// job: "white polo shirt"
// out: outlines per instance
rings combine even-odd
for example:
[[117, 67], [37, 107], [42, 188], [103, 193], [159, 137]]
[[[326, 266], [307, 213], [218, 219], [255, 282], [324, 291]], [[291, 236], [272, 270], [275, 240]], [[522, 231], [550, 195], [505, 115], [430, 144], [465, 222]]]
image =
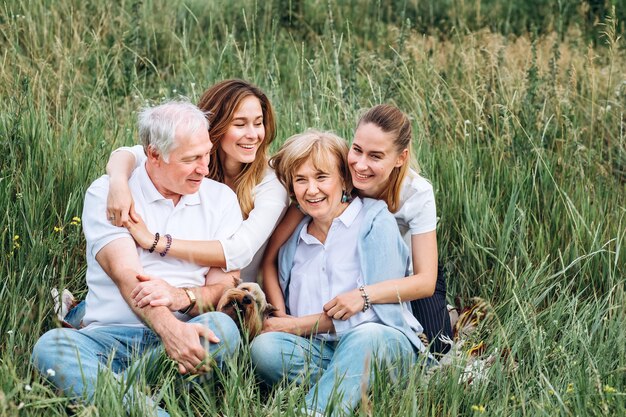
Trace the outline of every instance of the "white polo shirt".
[[[232, 235], [240, 226], [242, 219], [236, 196], [226, 185], [204, 178], [198, 193], [182, 196], [176, 206], [158, 192], [142, 165], [134, 171], [129, 181], [129, 185], [136, 209], [151, 231], [160, 233], [162, 239], [169, 233], [174, 239], [201, 240], [221, 239]], [[105, 246], [114, 240], [122, 238], [133, 239], [125, 228], [113, 226], [106, 218], [106, 203], [109, 186], [108, 176], [104, 176], [94, 181], [87, 191], [84, 204], [82, 224], [87, 243], [87, 271], [86, 276], [88, 287], [84, 324], [90, 326], [116, 325], [129, 326], [143, 326], [144, 324], [126, 303], [112, 279], [107, 275], [95, 259], [96, 254]], [[151, 253], [137, 246], [137, 251], [144, 273], [163, 279], [175, 287], [202, 286], [209, 268], [201, 266], [169, 256], [161, 257], [156, 251]]]

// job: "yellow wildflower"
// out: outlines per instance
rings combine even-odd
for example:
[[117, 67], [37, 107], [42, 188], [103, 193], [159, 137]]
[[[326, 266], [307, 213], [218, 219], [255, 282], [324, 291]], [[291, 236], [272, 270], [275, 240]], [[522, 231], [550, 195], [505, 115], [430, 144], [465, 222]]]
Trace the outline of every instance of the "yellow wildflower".
[[56, 226], [54, 228], [54, 232], [60, 233], [63, 229], [62, 227]]
[[80, 217], [74, 216], [72, 219], [71, 223], [69, 224], [74, 225], [80, 225], [81, 221]]
[[471, 409], [478, 412], [483, 413], [485, 412], [485, 407], [482, 405], [472, 405]]
[[613, 387], [609, 385], [604, 385], [603, 390], [606, 393], [614, 393], [618, 391]]
[[567, 386], [566, 391], [566, 393], [570, 393], [574, 392], [574, 385], [573, 383], [569, 383]]
[[13, 241], [17, 241], [21, 238], [20, 237], [19, 235], [14, 235], [13, 240]]

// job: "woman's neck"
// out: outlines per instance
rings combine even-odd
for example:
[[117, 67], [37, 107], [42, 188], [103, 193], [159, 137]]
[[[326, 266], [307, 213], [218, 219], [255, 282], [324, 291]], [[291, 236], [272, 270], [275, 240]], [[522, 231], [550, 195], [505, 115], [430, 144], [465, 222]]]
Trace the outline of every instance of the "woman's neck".
[[326, 218], [313, 218], [309, 224], [307, 230], [308, 233], [317, 239], [323, 244], [324, 244], [333, 221], [341, 215], [349, 205], [349, 203], [340, 203], [337, 212], [332, 217]]

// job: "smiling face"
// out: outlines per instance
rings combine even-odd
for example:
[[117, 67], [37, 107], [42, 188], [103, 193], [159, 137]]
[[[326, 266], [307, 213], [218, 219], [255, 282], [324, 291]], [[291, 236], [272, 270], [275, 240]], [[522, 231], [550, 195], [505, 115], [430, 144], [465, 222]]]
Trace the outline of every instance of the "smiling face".
[[207, 129], [199, 128], [193, 133], [184, 128], [177, 128], [174, 143], [169, 155], [167, 163], [160, 154], [152, 148], [148, 148], [148, 173], [158, 191], [165, 197], [173, 200], [176, 205], [182, 195], [192, 194], [198, 191], [203, 179], [208, 173], [208, 165], [212, 146]]
[[235, 112], [226, 132], [220, 141], [220, 147], [219, 152], [223, 162], [226, 165], [252, 163], [255, 159], [258, 149], [265, 137], [265, 130], [262, 107], [259, 99], [255, 96], [251, 95], [242, 100], [241, 103]]
[[348, 153], [348, 162], [353, 184], [361, 196], [378, 198], [387, 186], [390, 175], [394, 168], [402, 166], [406, 161], [408, 154], [407, 148], [401, 152], [396, 151], [394, 140], [394, 134], [390, 132], [384, 132], [380, 127], [373, 123], [366, 123], [358, 126], [352, 145]]
[[337, 167], [337, 163], [328, 164], [332, 166], [316, 168], [309, 157], [296, 171], [293, 180], [293, 191], [297, 201], [303, 211], [312, 217], [314, 222], [330, 223], [335, 218], [342, 212], [346, 204], [341, 202], [344, 183]]

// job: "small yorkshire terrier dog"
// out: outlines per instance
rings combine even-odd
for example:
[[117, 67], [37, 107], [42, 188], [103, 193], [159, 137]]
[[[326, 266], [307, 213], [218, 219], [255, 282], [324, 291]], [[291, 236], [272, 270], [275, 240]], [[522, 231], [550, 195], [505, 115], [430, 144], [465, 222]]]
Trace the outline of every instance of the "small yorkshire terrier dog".
[[243, 334], [247, 331], [250, 341], [261, 332], [263, 325], [263, 320], [271, 315], [277, 309], [267, 302], [265, 295], [258, 283], [245, 282], [240, 284], [236, 287], [225, 291], [222, 295], [218, 303], [216, 310], [224, 313], [231, 317]]

